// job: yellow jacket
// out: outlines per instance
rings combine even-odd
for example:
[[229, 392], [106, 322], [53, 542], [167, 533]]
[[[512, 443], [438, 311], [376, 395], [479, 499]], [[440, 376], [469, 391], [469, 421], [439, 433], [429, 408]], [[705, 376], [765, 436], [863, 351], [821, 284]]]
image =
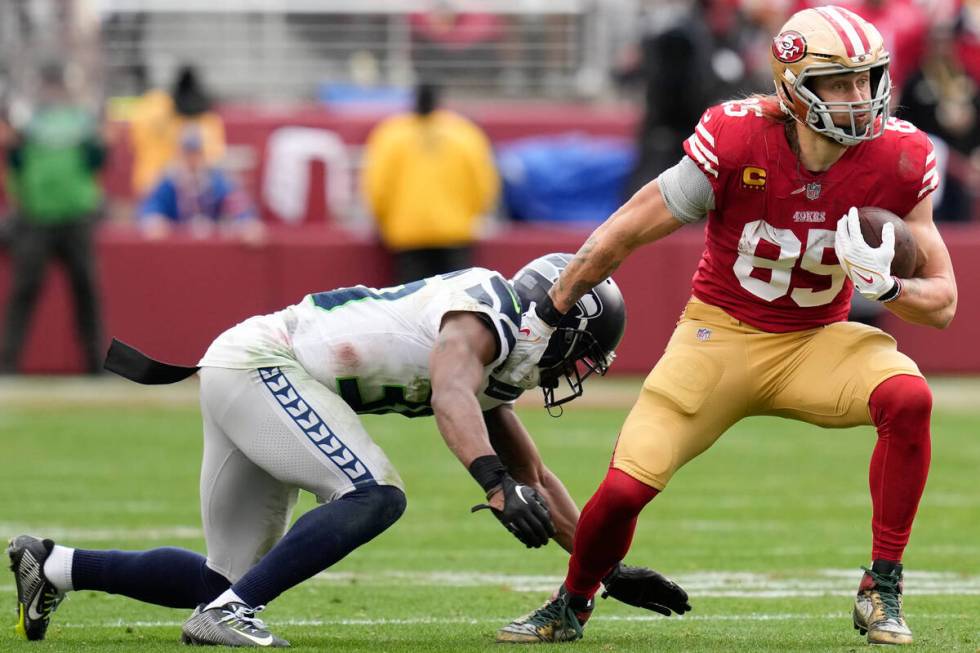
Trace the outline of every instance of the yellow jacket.
[[366, 201], [377, 221], [382, 240], [389, 249], [397, 250], [467, 245], [476, 238], [479, 217], [491, 209], [498, 195], [500, 183], [489, 142], [481, 130], [466, 118], [449, 111], [439, 110], [424, 118], [415, 114], [398, 115], [386, 119], [372, 130], [365, 147], [362, 186]]
[[132, 190], [138, 198], [144, 196], [155, 186], [165, 169], [175, 160], [180, 140], [185, 127], [194, 124], [200, 129], [205, 159], [210, 164], [216, 164], [225, 154], [225, 136], [223, 122], [216, 113], [209, 112], [190, 120], [176, 113], [172, 99], [165, 91], [153, 90], [148, 92], [137, 101], [130, 117], [130, 135], [133, 153]]

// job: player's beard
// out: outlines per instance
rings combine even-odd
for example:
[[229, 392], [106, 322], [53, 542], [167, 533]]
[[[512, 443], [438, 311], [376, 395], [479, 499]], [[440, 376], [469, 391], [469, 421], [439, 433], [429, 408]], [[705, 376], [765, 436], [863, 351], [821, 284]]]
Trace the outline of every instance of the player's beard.
[[853, 125], [855, 129], [855, 135], [865, 133], [872, 117], [872, 101], [869, 99], [859, 103], [854, 107], [849, 107], [844, 109], [830, 111], [834, 125], [845, 130], [849, 130], [852, 125], [852, 115], [853, 117]]

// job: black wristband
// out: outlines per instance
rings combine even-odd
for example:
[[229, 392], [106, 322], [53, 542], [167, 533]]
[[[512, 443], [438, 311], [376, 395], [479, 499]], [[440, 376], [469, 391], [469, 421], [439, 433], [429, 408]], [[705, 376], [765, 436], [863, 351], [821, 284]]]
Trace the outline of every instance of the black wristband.
[[502, 478], [507, 474], [506, 469], [501, 462], [498, 456], [494, 455], [484, 455], [473, 460], [468, 468], [468, 470], [473, 477], [481, 486], [485, 492], [489, 492], [501, 484]]
[[879, 301], [885, 303], [893, 301], [898, 298], [902, 290], [902, 283], [900, 279], [893, 277], [894, 283], [893, 287], [879, 297]]
[[536, 302], [535, 312], [545, 323], [552, 327], [557, 327], [563, 316], [556, 308], [550, 295], [546, 294], [542, 300]]

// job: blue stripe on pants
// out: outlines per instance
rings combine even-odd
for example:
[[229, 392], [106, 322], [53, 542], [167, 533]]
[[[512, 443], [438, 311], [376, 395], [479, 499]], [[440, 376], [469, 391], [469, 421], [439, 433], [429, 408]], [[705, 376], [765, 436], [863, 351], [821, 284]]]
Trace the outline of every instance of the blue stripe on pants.
[[278, 367], [258, 368], [261, 379], [293, 421], [314, 445], [332, 462], [338, 467], [358, 486], [375, 483], [375, 479], [366, 466], [337, 436], [309, 404], [298, 393], [288, 379]]

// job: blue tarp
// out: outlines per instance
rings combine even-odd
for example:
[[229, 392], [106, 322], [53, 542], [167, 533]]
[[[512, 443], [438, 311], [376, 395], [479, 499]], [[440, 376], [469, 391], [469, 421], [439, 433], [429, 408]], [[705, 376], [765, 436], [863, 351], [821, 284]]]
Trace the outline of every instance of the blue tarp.
[[503, 183], [503, 196], [505, 207], [513, 219], [522, 221], [601, 222], [621, 205], [625, 188], [636, 159], [635, 147], [632, 142], [619, 138], [599, 137], [574, 133], [554, 136], [531, 137], [508, 143], [497, 148], [497, 161]]
[[373, 107], [382, 107], [392, 111], [401, 111], [410, 110], [414, 101], [414, 92], [410, 89], [400, 87], [363, 85], [354, 83], [330, 82], [321, 84], [317, 91], [318, 100], [331, 108], [342, 109], [361, 109]]

